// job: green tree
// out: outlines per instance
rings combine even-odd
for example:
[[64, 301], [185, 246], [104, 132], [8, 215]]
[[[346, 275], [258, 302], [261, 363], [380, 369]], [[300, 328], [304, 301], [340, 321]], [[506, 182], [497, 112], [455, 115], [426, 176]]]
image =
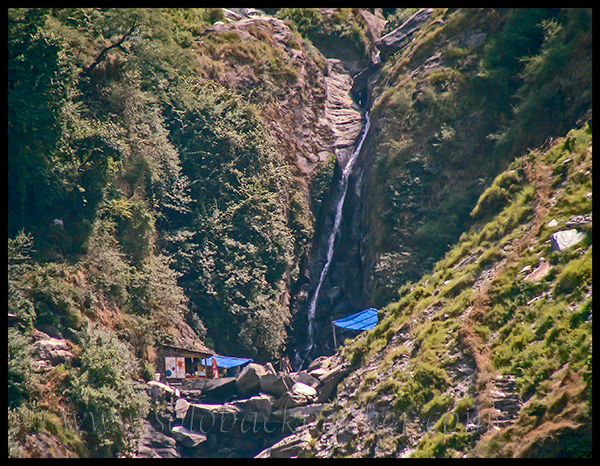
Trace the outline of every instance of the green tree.
[[182, 156], [182, 168], [190, 183], [192, 219], [171, 245], [178, 269], [183, 275], [180, 281], [190, 296], [190, 304], [207, 326], [210, 334], [219, 335], [216, 350], [250, 354], [255, 357], [273, 357], [281, 348], [285, 338], [285, 326], [289, 318], [289, 311], [281, 303], [282, 281], [290, 264], [293, 245], [283, 200], [287, 189], [289, 176], [252, 107], [244, 104], [232, 93], [216, 85], [196, 89], [196, 99], [178, 111], [179, 119], [172, 121], [171, 135]]
[[132, 440], [141, 433], [141, 421], [147, 414], [149, 403], [145, 391], [134, 387], [133, 379], [138, 378], [138, 368], [131, 347], [110, 332], [90, 324], [79, 333], [80, 344], [83, 349], [80, 359], [80, 369], [71, 379], [71, 386], [67, 392], [79, 408], [77, 420], [89, 435], [89, 442], [96, 454], [106, 457], [131, 452], [133, 447]]
[[8, 9], [8, 204], [9, 208], [8, 231], [10, 236], [32, 223], [47, 219], [48, 209], [60, 195], [61, 186], [53, 161], [53, 155], [61, 133], [60, 116], [60, 104], [65, 95], [64, 69], [61, 62], [61, 51], [57, 40], [43, 29], [48, 14], [45, 9]]

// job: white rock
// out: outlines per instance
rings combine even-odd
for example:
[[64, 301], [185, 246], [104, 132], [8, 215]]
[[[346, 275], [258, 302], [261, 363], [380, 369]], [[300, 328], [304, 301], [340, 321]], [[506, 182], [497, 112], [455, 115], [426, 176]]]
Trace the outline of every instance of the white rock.
[[583, 240], [586, 236], [585, 232], [580, 232], [575, 229], [565, 230], [554, 233], [551, 235], [552, 245], [553, 248], [560, 251], [563, 251], [573, 246]]
[[297, 382], [292, 386], [291, 391], [294, 393], [305, 396], [308, 398], [316, 397], [317, 393], [316, 389], [312, 387], [301, 382]]

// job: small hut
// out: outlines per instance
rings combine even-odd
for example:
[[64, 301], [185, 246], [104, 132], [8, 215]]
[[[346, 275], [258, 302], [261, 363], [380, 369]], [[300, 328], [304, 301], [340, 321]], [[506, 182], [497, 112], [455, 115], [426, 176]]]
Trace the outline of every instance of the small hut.
[[157, 352], [156, 368], [161, 377], [161, 381], [172, 383], [180, 383], [183, 379], [204, 378], [208, 378], [212, 377], [212, 371], [207, 359], [212, 356], [215, 352], [197, 342], [193, 348], [170, 345], [160, 345]]

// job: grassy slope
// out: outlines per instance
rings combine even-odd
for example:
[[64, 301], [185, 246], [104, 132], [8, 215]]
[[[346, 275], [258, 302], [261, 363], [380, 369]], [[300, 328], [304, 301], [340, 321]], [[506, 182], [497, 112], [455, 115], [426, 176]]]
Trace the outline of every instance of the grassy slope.
[[[376, 429], [367, 429], [362, 437], [336, 449], [338, 455], [395, 456], [414, 448], [413, 456], [591, 456], [592, 222], [577, 228], [588, 233], [588, 238], [561, 253], [551, 249], [550, 234], [568, 228], [564, 225], [574, 215], [591, 214], [592, 131], [587, 127], [571, 131], [546, 150], [534, 150], [514, 161], [479, 198], [478, 206], [486, 205], [497, 192], [495, 186], [509, 187], [509, 195], [475, 224], [435, 267], [433, 273], [401, 289], [401, 299], [382, 309], [378, 326], [362, 334], [344, 348], [345, 356], [360, 367], [346, 381], [331, 409], [344, 424], [352, 423], [350, 413], [378, 410], [379, 419], [389, 419]], [[494, 428], [493, 381], [495, 375], [515, 375], [517, 391], [523, 404], [515, 422]], [[524, 279], [545, 260], [551, 265], [547, 274], [535, 282]], [[465, 429], [469, 419], [481, 419], [486, 428], [478, 432]], [[552, 218], [558, 222], [558, 227], [547, 227]]]

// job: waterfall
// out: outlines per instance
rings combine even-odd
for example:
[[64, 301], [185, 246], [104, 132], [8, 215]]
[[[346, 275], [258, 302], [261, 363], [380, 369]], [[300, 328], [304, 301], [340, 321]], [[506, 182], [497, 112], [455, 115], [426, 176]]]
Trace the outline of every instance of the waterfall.
[[357, 145], [346, 165], [342, 170], [341, 183], [341, 193], [336, 207], [334, 223], [328, 239], [327, 248], [326, 260], [319, 277], [318, 281], [311, 299], [309, 303], [307, 315], [308, 319], [308, 342], [304, 352], [300, 365], [302, 367], [314, 344], [314, 328], [316, 313], [316, 306], [319, 296], [321, 288], [329, 270], [334, 253], [335, 242], [339, 232], [344, 204], [348, 187], [349, 178], [352, 172], [353, 167], [360, 153], [364, 141], [368, 133], [370, 125], [369, 117], [368, 113], [365, 113], [365, 124]]

